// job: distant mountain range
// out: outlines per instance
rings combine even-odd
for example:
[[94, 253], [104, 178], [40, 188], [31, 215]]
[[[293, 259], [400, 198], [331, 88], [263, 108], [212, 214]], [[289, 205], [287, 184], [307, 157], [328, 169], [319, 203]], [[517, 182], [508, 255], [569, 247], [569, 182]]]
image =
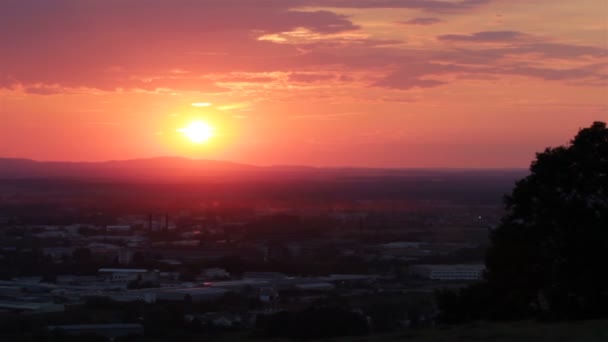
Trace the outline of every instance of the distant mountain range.
[[525, 170], [476, 170], [454, 169], [385, 169], [363, 168], [320, 168], [304, 166], [291, 166], [287, 165], [263, 167], [216, 160], [198, 160], [176, 157], [161, 157], [157, 158], [94, 162], [58, 162], [36, 161], [28, 159], [0, 158], [0, 179], [92, 179], [158, 181], [226, 180], [249, 180], [253, 178], [278, 179], [291, 179], [295, 178], [318, 179], [355, 178], [398, 177], [435, 178], [447, 175], [469, 177], [481, 174], [488, 176], [510, 177], [523, 175]]
[[37, 161], [25, 159], [0, 158], [0, 178], [7, 179], [48, 178], [76, 178], [89, 179], [108, 178], [112, 179], [121, 178], [166, 179], [188, 177], [201, 177], [223, 173], [245, 172], [259, 169], [258, 167], [228, 162], [208, 160], [196, 160], [174, 157], [161, 157], [157, 158], [109, 161], [101, 162], [57, 162]]

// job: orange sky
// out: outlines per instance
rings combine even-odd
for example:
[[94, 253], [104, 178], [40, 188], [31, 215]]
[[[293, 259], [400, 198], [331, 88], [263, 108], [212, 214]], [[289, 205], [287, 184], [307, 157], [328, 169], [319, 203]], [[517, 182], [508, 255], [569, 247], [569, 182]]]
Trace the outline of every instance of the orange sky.
[[[0, 157], [18, 157], [45, 160], [110, 160], [172, 155], [258, 164], [299, 164], [325, 166], [412, 167], [527, 167], [536, 152], [547, 146], [566, 143], [578, 130], [596, 120], [608, 120], [608, 3], [603, 0], [258, 0], [145, 0], [4, 0], [0, 2]], [[205, 144], [192, 144], [178, 130], [194, 120], [203, 120], [215, 127], [215, 136]]]

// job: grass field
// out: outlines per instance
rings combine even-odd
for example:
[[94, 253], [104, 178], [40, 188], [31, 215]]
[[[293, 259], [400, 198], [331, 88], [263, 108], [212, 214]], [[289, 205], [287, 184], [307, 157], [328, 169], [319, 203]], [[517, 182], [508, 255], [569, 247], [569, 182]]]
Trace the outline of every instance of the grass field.
[[[552, 323], [542, 323], [530, 321], [503, 323], [495, 323], [481, 322], [472, 324], [449, 326], [443, 326], [431, 329], [412, 330], [400, 333], [384, 335], [374, 335], [359, 337], [349, 337], [313, 340], [327, 342], [452, 342], [579, 342], [608, 342], [608, 320]], [[228, 334], [206, 340], [221, 342], [233, 341], [286, 342], [294, 340], [278, 338], [253, 338], [247, 334]]]
[[[297, 340], [302, 342], [307, 341], [340, 342], [467, 342], [602, 342], [608, 342], [608, 320], [597, 320], [566, 323], [515, 322], [511, 323], [491, 323], [483, 322], [472, 324], [452, 326], [443, 326], [431, 329], [413, 330], [394, 334], [312, 340]], [[257, 341], [262, 342], [289, 342], [294, 340], [279, 338], [269, 338], [255, 337], [246, 332], [213, 334], [204, 335], [182, 332], [174, 335], [161, 337], [138, 337], [129, 341], [146, 342], [198, 342], [202, 341], [219, 342]], [[58, 341], [55, 339], [38, 339], [34, 336], [0, 335], [0, 341]]]
[[608, 321], [602, 320], [600, 321], [588, 321], [565, 323], [549, 323], [527, 322], [501, 323], [479, 323], [456, 326], [448, 326], [391, 335], [344, 338], [333, 340], [343, 342], [347, 341], [366, 342], [392, 341], [425, 342], [454, 342], [477, 341], [516, 342], [554, 342], [608, 342]]

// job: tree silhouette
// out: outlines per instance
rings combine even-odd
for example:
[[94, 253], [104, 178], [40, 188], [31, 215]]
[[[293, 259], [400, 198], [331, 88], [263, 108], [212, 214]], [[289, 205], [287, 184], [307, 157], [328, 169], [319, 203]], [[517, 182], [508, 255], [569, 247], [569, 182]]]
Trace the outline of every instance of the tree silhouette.
[[[608, 274], [605, 262], [608, 258], [608, 130], [604, 122], [595, 122], [592, 126], [581, 130], [568, 146], [549, 148], [538, 154], [530, 169], [530, 175], [517, 183], [511, 195], [505, 198], [506, 212], [499, 227], [491, 233], [491, 245], [486, 254], [486, 280], [473, 291], [469, 288], [461, 291], [459, 295], [443, 293], [438, 297], [445, 317], [512, 319], [539, 316], [561, 319], [608, 316]], [[464, 315], [456, 316], [454, 310], [465, 310]]]
[[538, 154], [530, 169], [531, 174], [517, 183], [512, 195], [506, 198], [507, 213], [500, 226], [491, 235], [491, 244], [486, 257], [487, 272], [486, 277], [492, 293], [496, 294], [504, 314], [520, 316], [533, 311], [545, 311], [561, 317], [596, 315], [608, 312], [608, 272], [604, 272], [608, 251], [608, 130], [605, 123], [595, 122], [590, 128], [582, 129], [568, 146], [548, 149]]

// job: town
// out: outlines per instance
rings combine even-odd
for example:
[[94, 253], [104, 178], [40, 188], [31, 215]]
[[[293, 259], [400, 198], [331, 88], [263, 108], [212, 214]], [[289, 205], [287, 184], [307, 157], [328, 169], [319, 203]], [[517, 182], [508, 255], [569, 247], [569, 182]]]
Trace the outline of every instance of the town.
[[[323, 332], [310, 332], [322, 336], [391, 332], [434, 325], [437, 313], [434, 295], [439, 289], [463, 287], [483, 277], [483, 257], [489, 231], [498, 223], [501, 211], [499, 201], [489, 204], [437, 201], [346, 201], [287, 206], [290, 202], [270, 202], [257, 206], [215, 201], [198, 203], [187, 210], [176, 210], [157, 213], [124, 213], [127, 209], [107, 213], [71, 208], [68, 203], [56, 210], [47, 210], [38, 203], [38, 213], [19, 216], [28, 206], [20, 196], [5, 198], [13, 211], [0, 217], [0, 261], [0, 308], [3, 334], [22, 334], [40, 329], [78, 335], [92, 333], [111, 338], [133, 335], [167, 336], [176, 331], [207, 334], [234, 333], [287, 337], [291, 334], [301, 334], [306, 328], [281, 331], [282, 314], [298, 315], [316, 309], [313, 320], [329, 315], [350, 317], [350, 325], [324, 328]], [[293, 315], [298, 324], [317, 324]]]

